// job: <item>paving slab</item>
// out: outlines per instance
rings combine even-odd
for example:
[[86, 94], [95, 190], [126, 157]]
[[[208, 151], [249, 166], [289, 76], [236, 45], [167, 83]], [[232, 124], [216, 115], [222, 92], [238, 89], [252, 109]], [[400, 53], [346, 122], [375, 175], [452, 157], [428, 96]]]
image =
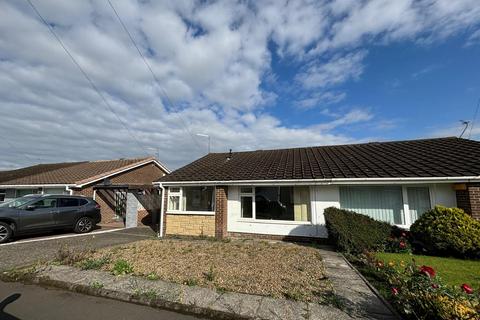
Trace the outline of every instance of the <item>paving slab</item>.
[[87, 294], [111, 298], [119, 300], [137, 303], [219, 319], [252, 319], [283, 320], [336, 319], [334, 320], [352, 319], [352, 317], [340, 309], [327, 305], [315, 304], [248, 294], [220, 292], [206, 288], [194, 287], [157, 280], [148, 280], [144, 278], [126, 275], [122, 276], [115, 276], [107, 272], [95, 270], [80, 270], [75, 267], [50, 265], [51, 266], [37, 266], [33, 278], [29, 279], [34, 283], [49, 286], [53, 286]]
[[360, 318], [393, 320], [399, 318], [393, 311], [370, 287], [366, 281], [354, 267], [348, 263], [344, 256], [328, 247], [319, 248], [326, 270], [327, 276], [332, 283], [336, 294], [350, 314]]

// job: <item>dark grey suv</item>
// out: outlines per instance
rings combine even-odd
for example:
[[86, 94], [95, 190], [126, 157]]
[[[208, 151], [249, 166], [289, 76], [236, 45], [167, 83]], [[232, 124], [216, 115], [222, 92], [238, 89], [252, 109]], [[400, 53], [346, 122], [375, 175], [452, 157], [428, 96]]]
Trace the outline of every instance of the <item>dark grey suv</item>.
[[1, 204], [0, 205], [0, 243], [6, 242], [15, 236], [31, 233], [35, 233], [69, 228], [78, 233], [86, 233], [92, 231], [97, 223], [101, 221], [100, 207], [93, 199], [81, 196], [59, 195], [29, 195]]

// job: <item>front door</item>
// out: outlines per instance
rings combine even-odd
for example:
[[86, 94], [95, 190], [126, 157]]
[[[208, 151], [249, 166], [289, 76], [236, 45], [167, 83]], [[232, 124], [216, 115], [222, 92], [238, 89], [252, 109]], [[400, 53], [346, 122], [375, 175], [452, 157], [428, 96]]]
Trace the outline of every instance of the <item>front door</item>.
[[20, 214], [19, 229], [23, 231], [26, 231], [38, 229], [46, 229], [55, 227], [54, 215], [56, 211], [57, 200], [54, 198], [45, 198], [32, 203], [27, 206], [21, 210]]

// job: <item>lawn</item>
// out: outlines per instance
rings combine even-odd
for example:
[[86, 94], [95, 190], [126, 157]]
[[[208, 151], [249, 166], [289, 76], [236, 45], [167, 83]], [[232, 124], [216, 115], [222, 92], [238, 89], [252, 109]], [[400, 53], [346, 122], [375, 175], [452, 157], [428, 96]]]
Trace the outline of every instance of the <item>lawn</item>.
[[122, 269], [128, 263], [128, 273], [138, 276], [142, 276], [152, 280], [159, 279], [171, 282], [208, 287], [216, 290], [237, 292], [287, 298], [295, 300], [318, 302], [323, 302], [325, 296], [331, 294], [331, 285], [326, 277], [321, 255], [315, 247], [287, 243], [252, 240], [213, 241], [207, 240], [163, 239], [141, 241], [123, 246], [102, 249], [84, 256], [82, 261], [76, 263], [77, 266], [88, 265], [92, 268], [113, 272], [118, 261], [122, 260]]
[[387, 263], [392, 261], [399, 265], [401, 261], [408, 262], [412, 261], [413, 258], [418, 266], [425, 265], [433, 267], [437, 272], [438, 276], [447, 284], [457, 287], [466, 282], [476, 289], [480, 289], [480, 260], [475, 261], [473, 260], [466, 260], [451, 258], [436, 257], [430, 256], [415, 255], [399, 253], [377, 253], [377, 258]]

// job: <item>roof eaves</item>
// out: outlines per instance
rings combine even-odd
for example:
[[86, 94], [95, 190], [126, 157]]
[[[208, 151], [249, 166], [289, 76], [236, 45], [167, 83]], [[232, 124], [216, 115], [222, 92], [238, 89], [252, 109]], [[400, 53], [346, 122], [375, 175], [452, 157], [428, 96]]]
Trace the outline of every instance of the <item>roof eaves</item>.
[[168, 173], [170, 172], [166, 167], [153, 157], [142, 159], [137, 162], [116, 169], [94, 176], [75, 182], [76, 187], [80, 188], [88, 184], [90, 184], [109, 177], [135, 168], [145, 165], [149, 163], [154, 163]]

